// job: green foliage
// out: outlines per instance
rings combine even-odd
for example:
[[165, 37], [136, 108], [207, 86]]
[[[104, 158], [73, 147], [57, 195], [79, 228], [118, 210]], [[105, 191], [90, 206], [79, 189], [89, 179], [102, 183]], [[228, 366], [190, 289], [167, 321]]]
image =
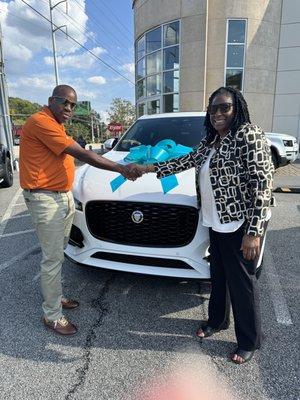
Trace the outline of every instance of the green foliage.
[[121, 124], [125, 127], [127, 127], [131, 125], [134, 121], [136, 117], [134, 105], [129, 101], [124, 99], [118, 98], [114, 98], [111, 103], [110, 108], [108, 111], [109, 117], [110, 122], [120, 123]]
[[38, 111], [43, 107], [37, 103], [33, 103], [27, 100], [25, 100], [18, 98], [9, 97], [9, 105], [10, 113], [12, 120], [13, 124], [17, 125], [21, 125], [25, 122], [28, 117]]
[[65, 128], [68, 134], [76, 140], [80, 134], [87, 142], [91, 142], [91, 131], [90, 126], [85, 123], [79, 122], [75, 122], [75, 121], [65, 125]]

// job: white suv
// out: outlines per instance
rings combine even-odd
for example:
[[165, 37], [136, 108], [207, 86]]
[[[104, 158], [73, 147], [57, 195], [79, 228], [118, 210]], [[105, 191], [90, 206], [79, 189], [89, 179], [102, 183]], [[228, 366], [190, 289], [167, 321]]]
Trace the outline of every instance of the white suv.
[[299, 145], [297, 142], [296, 138], [290, 135], [278, 133], [274, 133], [266, 132], [266, 136], [269, 141], [269, 144], [271, 148], [272, 156], [272, 160], [274, 164], [275, 168], [281, 167], [286, 165], [296, 160], [299, 154]]
[[[68, 258], [78, 263], [101, 268], [147, 274], [179, 277], [184, 278], [197, 278], [206, 279], [210, 277], [208, 258], [208, 228], [201, 226], [194, 182], [194, 168], [176, 175], [179, 185], [164, 195], [161, 184], [154, 174], [146, 174], [135, 182], [127, 181], [113, 193], [110, 183], [119, 174], [97, 169], [86, 164], [77, 170], [73, 192], [76, 205], [76, 212], [69, 243], [65, 252]], [[132, 147], [143, 145], [155, 145], [162, 140], [171, 139], [178, 144], [190, 147], [196, 147], [205, 134], [203, 124], [206, 113], [196, 112], [187, 112], [144, 116], [138, 119], [122, 137], [115, 147], [103, 156], [121, 163]]]

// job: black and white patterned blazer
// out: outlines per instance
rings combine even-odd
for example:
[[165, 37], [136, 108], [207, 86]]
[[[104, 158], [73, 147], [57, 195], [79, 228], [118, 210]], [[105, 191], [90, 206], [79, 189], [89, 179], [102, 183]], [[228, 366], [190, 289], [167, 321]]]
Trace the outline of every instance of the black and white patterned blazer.
[[[234, 134], [230, 132], [222, 139], [220, 147], [211, 158], [209, 169], [210, 179], [220, 222], [225, 223], [244, 219], [248, 221], [246, 233], [253, 236], [260, 236], [264, 234], [264, 227], [269, 207], [275, 204], [272, 194], [274, 168], [271, 158], [271, 153], [264, 132], [257, 126], [248, 123], [241, 126]], [[199, 207], [201, 206], [201, 201], [199, 183], [199, 177], [200, 169], [206, 160], [216, 139], [209, 145], [205, 137], [196, 150], [180, 158], [155, 164], [155, 171], [160, 178], [195, 167], [196, 188]]]

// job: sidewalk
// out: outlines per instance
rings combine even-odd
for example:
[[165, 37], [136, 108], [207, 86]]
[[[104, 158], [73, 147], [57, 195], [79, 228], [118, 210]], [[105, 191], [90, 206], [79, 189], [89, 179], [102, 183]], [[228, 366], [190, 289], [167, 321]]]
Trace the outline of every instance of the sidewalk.
[[290, 164], [284, 167], [278, 168], [275, 173], [274, 182], [274, 188], [296, 188], [300, 189], [300, 159], [298, 159], [292, 164]]

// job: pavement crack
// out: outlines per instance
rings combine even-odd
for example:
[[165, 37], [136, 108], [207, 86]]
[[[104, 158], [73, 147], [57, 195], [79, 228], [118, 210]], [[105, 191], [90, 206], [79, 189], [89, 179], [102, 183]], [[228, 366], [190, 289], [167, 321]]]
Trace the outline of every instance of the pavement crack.
[[85, 344], [83, 348], [84, 352], [83, 359], [84, 361], [82, 366], [76, 370], [78, 377], [77, 381], [68, 392], [64, 400], [69, 400], [73, 398], [77, 391], [84, 385], [91, 361], [91, 349], [96, 338], [97, 337], [96, 330], [98, 328], [102, 325], [103, 320], [109, 312], [109, 304], [105, 301], [105, 297], [114, 281], [116, 276], [112, 275], [105, 283], [102, 288], [97, 298], [93, 299], [91, 303], [92, 308], [94, 308], [99, 311], [99, 314], [92, 324], [87, 334]]

